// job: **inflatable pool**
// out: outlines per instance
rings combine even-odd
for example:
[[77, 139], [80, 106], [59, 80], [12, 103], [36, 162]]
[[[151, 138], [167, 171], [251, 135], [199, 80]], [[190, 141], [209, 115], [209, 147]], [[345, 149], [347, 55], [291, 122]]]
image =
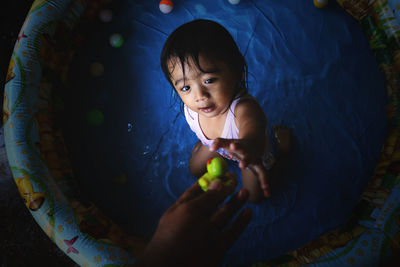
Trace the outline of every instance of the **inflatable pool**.
[[[160, 51], [169, 33], [182, 24], [197, 18], [216, 20], [229, 30], [247, 61], [249, 68], [249, 92], [257, 98], [269, 119], [269, 131], [274, 124], [283, 124], [291, 128], [295, 137], [295, 146], [290, 164], [271, 198], [259, 204], [247, 204], [254, 211], [253, 220], [225, 257], [223, 265], [294, 266], [309, 264], [317, 266], [378, 265], [384, 263], [400, 246], [400, 149], [398, 137], [400, 115], [398, 106], [400, 58], [399, 2], [339, 0], [317, 9], [312, 1], [242, 1], [235, 5], [226, 0], [175, 1], [172, 12], [165, 14], [160, 11], [158, 3], [153, 1], [95, 0], [35, 0], [17, 39], [7, 74], [4, 99], [4, 124], [7, 155], [19, 191], [32, 215], [48, 236], [69, 256], [81, 266], [122, 266], [134, 262], [153, 232], [161, 215], [195, 180], [189, 173], [187, 161], [196, 139], [187, 126], [176, 97], [162, 73], [159, 61]], [[239, 173], [238, 167], [230, 163], [229, 170]]]

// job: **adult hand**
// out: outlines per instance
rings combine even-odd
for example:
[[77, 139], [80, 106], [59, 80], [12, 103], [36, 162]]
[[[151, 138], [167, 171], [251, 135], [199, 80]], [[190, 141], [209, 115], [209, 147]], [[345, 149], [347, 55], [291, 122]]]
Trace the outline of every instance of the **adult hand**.
[[234, 188], [229, 188], [216, 181], [211, 184], [207, 192], [203, 192], [197, 182], [187, 190], [163, 215], [160, 220], [154, 236], [134, 266], [219, 266], [225, 254], [245, 228], [250, 221], [251, 217], [251, 210], [248, 208], [243, 211], [232, 224], [227, 227], [232, 218], [238, 211], [248, 198], [249, 194], [246, 189], [242, 189], [223, 206], [218, 208], [227, 196], [232, 193]]
[[210, 151], [216, 151], [220, 148], [224, 149], [232, 155], [235, 159], [239, 161], [238, 167], [242, 169], [248, 168], [257, 176], [262, 190], [265, 197], [270, 197], [270, 184], [269, 184], [267, 171], [262, 163], [262, 159], [263, 147], [255, 144], [245, 139], [232, 139], [216, 138], [210, 148]]

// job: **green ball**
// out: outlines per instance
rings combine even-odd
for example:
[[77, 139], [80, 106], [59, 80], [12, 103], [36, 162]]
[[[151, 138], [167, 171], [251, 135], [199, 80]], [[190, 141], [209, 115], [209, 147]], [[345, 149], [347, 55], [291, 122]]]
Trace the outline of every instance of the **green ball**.
[[110, 36], [110, 40], [109, 40], [112, 47], [117, 48], [121, 47], [122, 46], [124, 42], [124, 37], [123, 39], [122, 35], [118, 34], [113, 34]]
[[122, 185], [126, 184], [127, 180], [127, 177], [125, 173], [124, 173], [120, 174], [120, 175], [113, 178], [115, 184], [118, 185]]
[[93, 109], [88, 112], [87, 112], [86, 116], [88, 121], [90, 125], [94, 126], [98, 126], [102, 124], [104, 120], [104, 116], [102, 112], [100, 110], [96, 109]]
[[224, 175], [227, 171], [228, 167], [226, 161], [221, 157], [216, 157], [208, 160], [207, 165], [207, 172], [216, 177], [218, 177]]

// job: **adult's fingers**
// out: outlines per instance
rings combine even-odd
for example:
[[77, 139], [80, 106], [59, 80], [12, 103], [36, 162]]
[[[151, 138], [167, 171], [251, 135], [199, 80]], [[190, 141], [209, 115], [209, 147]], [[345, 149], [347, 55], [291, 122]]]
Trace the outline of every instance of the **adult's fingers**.
[[227, 196], [233, 193], [235, 188], [237, 184], [236, 179], [234, 174], [226, 173], [224, 181], [224, 185], [220, 182], [215, 181], [210, 185], [209, 190], [191, 201], [190, 205], [194, 205], [196, 210], [205, 216], [211, 216]]
[[172, 208], [185, 202], [187, 202], [199, 196], [203, 192], [197, 181], [195, 183], [185, 191], [171, 207]]
[[227, 251], [234, 243], [250, 222], [252, 216], [252, 212], [250, 208], [246, 208], [238, 217], [227, 229], [224, 233], [225, 247]]
[[224, 206], [217, 210], [217, 211], [211, 218], [211, 220], [215, 226], [219, 229], [222, 229], [231, 219], [237, 212], [246, 202], [249, 196], [249, 192], [245, 189], [241, 189], [238, 193], [227, 202]]

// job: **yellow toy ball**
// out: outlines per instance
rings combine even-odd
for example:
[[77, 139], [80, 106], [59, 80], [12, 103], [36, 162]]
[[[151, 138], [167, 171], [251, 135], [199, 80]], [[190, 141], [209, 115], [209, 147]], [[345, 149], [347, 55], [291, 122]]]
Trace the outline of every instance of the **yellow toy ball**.
[[227, 172], [228, 168], [226, 161], [221, 157], [213, 157], [215, 158], [211, 158], [207, 161], [207, 165], [206, 165], [208, 173], [209, 173], [214, 176], [218, 177], [223, 175]]
[[203, 191], [207, 191], [209, 186], [213, 181], [217, 181], [221, 182], [221, 179], [212, 175], [207, 172], [203, 176], [199, 178], [198, 183], [200, 187], [201, 187]]
[[236, 175], [232, 173], [227, 173], [228, 169], [228, 166], [225, 160], [221, 157], [217, 157], [211, 158], [207, 161], [207, 171], [204, 175], [199, 178], [198, 183], [200, 187], [201, 187], [203, 191], [207, 191], [209, 187], [213, 181], [217, 181], [222, 182], [223, 185], [234, 188], [237, 184], [236, 179]]
[[328, 3], [328, 0], [313, 0], [314, 4], [317, 8], [321, 8], [325, 7]]

